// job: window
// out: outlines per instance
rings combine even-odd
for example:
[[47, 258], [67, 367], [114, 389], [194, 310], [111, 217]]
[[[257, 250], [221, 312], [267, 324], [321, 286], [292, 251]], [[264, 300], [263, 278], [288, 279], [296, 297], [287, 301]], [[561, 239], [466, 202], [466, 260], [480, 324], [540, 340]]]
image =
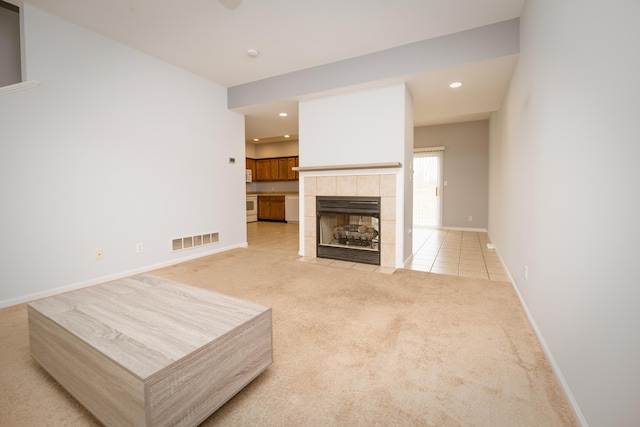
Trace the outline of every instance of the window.
[[0, 0], [0, 87], [2, 87], [22, 82], [21, 71], [20, 25], [19, 7]]
[[427, 228], [437, 228], [441, 226], [442, 192], [441, 184], [442, 178], [442, 171], [443, 147], [438, 147], [425, 151], [418, 151], [414, 152], [413, 166], [413, 196], [414, 200], [413, 213], [413, 220], [414, 228], [426, 227]]

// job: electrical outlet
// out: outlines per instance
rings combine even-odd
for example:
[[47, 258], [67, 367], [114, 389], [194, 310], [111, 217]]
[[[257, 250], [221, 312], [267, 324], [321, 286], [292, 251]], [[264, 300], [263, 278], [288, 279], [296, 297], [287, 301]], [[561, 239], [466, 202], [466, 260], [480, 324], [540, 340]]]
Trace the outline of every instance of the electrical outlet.
[[96, 249], [95, 254], [95, 258], [96, 260], [100, 260], [103, 259], [104, 254], [102, 249]]
[[470, 214], [468, 217], [468, 221], [471, 222], [473, 221], [473, 218]]
[[528, 280], [528, 266], [524, 266], [524, 277], [526, 283]]
[[137, 243], [136, 246], [136, 253], [142, 253], [144, 249], [143, 247], [143, 243]]

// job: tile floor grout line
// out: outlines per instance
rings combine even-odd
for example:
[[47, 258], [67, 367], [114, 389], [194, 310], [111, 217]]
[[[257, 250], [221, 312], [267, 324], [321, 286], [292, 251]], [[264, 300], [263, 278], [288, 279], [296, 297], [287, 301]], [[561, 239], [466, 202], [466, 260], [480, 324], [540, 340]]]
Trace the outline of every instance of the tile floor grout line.
[[462, 254], [462, 249], [464, 237], [464, 230], [461, 234], [460, 232], [460, 249], [458, 259], [457, 271], [457, 275], [460, 276], [460, 266]]
[[482, 242], [480, 242], [480, 238], [479, 233], [477, 236], [479, 245], [480, 247], [480, 251], [482, 255], [483, 263], [485, 271], [485, 272], [490, 281], [491, 278], [486, 264], [486, 260], [482, 246]]
[[[429, 272], [432, 272], [432, 270], [438, 255], [444, 241], [444, 238], [438, 247], [438, 252], [436, 252], [436, 255], [431, 263], [430, 267], [429, 268]], [[433, 233], [429, 236], [431, 237], [434, 233]]]

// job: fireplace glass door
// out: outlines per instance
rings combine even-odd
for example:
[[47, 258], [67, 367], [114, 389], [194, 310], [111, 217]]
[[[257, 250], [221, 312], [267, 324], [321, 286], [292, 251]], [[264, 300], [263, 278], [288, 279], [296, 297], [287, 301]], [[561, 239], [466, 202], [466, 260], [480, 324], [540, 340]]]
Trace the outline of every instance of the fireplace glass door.
[[318, 257], [380, 265], [380, 198], [348, 197], [317, 197], [317, 251]]

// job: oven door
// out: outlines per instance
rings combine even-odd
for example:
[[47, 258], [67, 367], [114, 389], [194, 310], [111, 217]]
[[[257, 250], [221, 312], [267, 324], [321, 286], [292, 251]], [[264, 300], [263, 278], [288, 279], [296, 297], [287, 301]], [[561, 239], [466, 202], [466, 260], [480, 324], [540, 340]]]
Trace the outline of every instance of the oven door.
[[257, 222], [258, 204], [258, 199], [257, 195], [246, 195], [246, 222]]

